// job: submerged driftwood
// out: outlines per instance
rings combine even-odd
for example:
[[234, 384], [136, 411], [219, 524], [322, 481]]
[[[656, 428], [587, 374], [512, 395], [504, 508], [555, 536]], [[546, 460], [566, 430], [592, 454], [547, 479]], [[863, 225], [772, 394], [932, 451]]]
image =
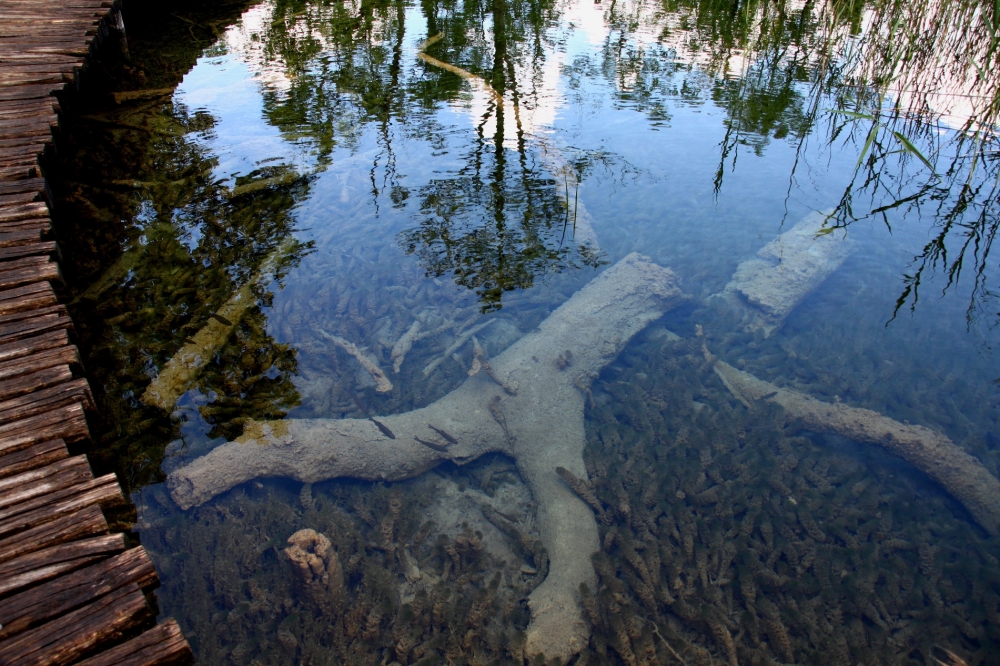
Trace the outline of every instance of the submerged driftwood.
[[859, 442], [878, 444], [909, 462], [935, 480], [964, 505], [977, 522], [992, 535], [1000, 535], [1000, 482], [978, 460], [961, 449], [945, 435], [921, 426], [903, 424], [870, 410], [823, 402], [792, 390], [781, 388], [738, 370], [721, 361], [716, 361], [714, 369], [727, 388], [748, 407], [758, 400], [768, 400], [782, 405], [787, 421], [796, 421], [815, 432], [834, 433]]
[[[459, 388], [425, 408], [381, 418], [383, 425], [396, 435], [392, 440], [367, 419], [328, 419], [290, 420], [252, 424], [238, 440], [226, 444], [169, 475], [168, 483], [174, 500], [185, 510], [254, 477], [287, 476], [309, 483], [344, 476], [374, 480], [397, 480], [413, 477], [448, 459], [461, 463], [495, 450], [513, 456], [538, 505], [538, 525], [551, 563], [547, 579], [528, 597], [532, 615], [526, 643], [526, 654], [568, 658], [586, 645], [590, 628], [583, 618], [577, 594], [581, 583], [596, 587], [590, 556], [599, 549], [594, 512], [560, 479], [559, 467], [584, 480], [584, 396], [578, 385], [587, 386], [597, 373], [615, 358], [632, 336], [683, 300], [673, 273], [634, 253], [604, 272], [551, 314], [535, 331], [531, 332], [490, 362], [495, 375], [506, 384], [520, 387], [511, 396], [484, 372], [468, 378]], [[425, 446], [413, 438], [435, 441], [439, 431], [445, 431], [458, 443], [437, 447]], [[557, 368], [557, 359], [570, 351], [574, 363], [569, 371]]]
[[202, 370], [226, 341], [249, 307], [256, 302], [253, 293], [254, 288], [269, 279], [281, 260], [289, 254], [296, 241], [290, 236], [267, 255], [256, 273], [218, 309], [201, 329], [170, 358], [142, 395], [142, 401], [148, 405], [155, 406], [167, 411], [172, 410], [177, 401], [195, 382]]
[[815, 212], [804, 218], [791, 229], [768, 243], [757, 252], [757, 256], [740, 264], [721, 296], [745, 309], [744, 327], [747, 331], [763, 330], [766, 337], [783, 324], [786, 318], [805, 296], [811, 292], [839, 267], [854, 250], [854, 243], [844, 235], [836, 235], [824, 226], [829, 213]]

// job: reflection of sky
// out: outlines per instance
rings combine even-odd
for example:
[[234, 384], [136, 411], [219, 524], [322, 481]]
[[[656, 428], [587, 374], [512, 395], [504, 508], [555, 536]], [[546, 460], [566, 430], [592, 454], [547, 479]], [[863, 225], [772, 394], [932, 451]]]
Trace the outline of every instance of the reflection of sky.
[[[189, 71], [175, 92], [175, 100], [185, 105], [191, 113], [204, 109], [217, 120], [210, 149], [220, 159], [215, 174], [216, 178], [232, 178], [238, 175], [245, 175], [258, 168], [261, 162], [277, 158], [273, 163], [292, 165], [304, 173], [312, 166], [306, 149], [295, 147], [283, 138], [277, 128], [266, 122], [260, 81], [247, 58], [231, 51], [227, 54], [203, 58]], [[241, 21], [228, 30], [223, 40], [227, 44], [242, 44], [236, 36], [247, 34], [246, 22], [248, 17], [259, 23], [259, 11], [269, 5], [261, 5], [249, 11]], [[247, 39], [246, 44], [255, 43]]]

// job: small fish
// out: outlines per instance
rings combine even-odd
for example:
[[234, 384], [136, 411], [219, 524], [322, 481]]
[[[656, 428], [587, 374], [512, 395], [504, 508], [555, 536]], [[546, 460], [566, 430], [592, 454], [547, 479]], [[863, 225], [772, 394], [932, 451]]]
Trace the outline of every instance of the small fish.
[[444, 445], [424, 440], [418, 437], [414, 436], [414, 439], [418, 442], [434, 450], [441, 452], [447, 452], [447, 445]]
[[189, 337], [186, 337], [182, 340], [187, 344], [197, 344], [195, 340]]
[[221, 323], [227, 326], [233, 326], [233, 322], [226, 318], [216, 313], [212, 313], [208, 316], [215, 319]]
[[433, 430], [451, 444], [458, 444], [457, 439], [452, 436], [448, 433], [443, 430], [436, 427], [430, 424], [427, 424], [429, 428]]
[[778, 391], [773, 391], [769, 393], [758, 398], [758, 400], [767, 400], [774, 397], [778, 394]]
[[380, 431], [390, 439], [395, 439], [394, 433], [385, 425], [374, 418], [368, 415], [368, 419], [377, 426]]

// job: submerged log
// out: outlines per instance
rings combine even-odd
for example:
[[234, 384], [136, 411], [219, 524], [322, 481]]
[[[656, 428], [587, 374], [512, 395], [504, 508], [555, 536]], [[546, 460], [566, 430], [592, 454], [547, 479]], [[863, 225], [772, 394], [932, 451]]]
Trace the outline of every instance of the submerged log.
[[[538, 525], [551, 564], [547, 578], [529, 597], [532, 619], [527, 632], [526, 653], [567, 659], [585, 646], [590, 633], [577, 599], [580, 582], [596, 588], [596, 579], [589, 556], [598, 550], [598, 533], [593, 511], [559, 478], [559, 466], [584, 480], [584, 396], [577, 385], [597, 375], [638, 331], [684, 300], [673, 273], [633, 253], [600, 275], [551, 314], [537, 329], [525, 336], [491, 361], [495, 374], [509, 385], [518, 384], [517, 395], [508, 395], [483, 372], [467, 379], [461, 386], [428, 407], [381, 418], [397, 439], [389, 439], [368, 419], [325, 419], [291, 420], [252, 424], [238, 440], [225, 444], [168, 476], [168, 483], [173, 499], [185, 510], [254, 477], [287, 476], [309, 483], [342, 476], [374, 480], [398, 480], [413, 477], [448, 459], [461, 463], [497, 450], [514, 457], [538, 504]], [[414, 438], [430, 439], [436, 436], [429, 423], [448, 432], [458, 442], [442, 451], [419, 444]], [[559, 371], [555, 360], [569, 349], [573, 354], [573, 372]], [[492, 404], [501, 403], [508, 432], [493, 418]]]
[[192, 341], [186, 344], [171, 357], [144, 392], [141, 399], [146, 404], [170, 411], [183, 393], [188, 390], [198, 377], [202, 369], [230, 336], [248, 308], [255, 303], [254, 289], [268, 279], [281, 261], [291, 250], [295, 241], [289, 238], [269, 253], [253, 277], [230, 297], [196, 334], [192, 337]]
[[768, 400], [783, 406], [786, 422], [797, 421], [814, 432], [833, 433], [860, 442], [877, 444], [906, 460], [935, 480], [964, 505], [971, 515], [986, 531], [995, 536], [1000, 535], [1000, 482], [975, 458], [961, 449], [943, 434], [921, 426], [904, 424], [870, 410], [823, 402], [789, 389], [784, 389], [736, 369], [721, 361], [716, 361], [714, 369], [727, 388], [748, 407], [758, 400]]
[[768, 243], [757, 252], [757, 256], [741, 263], [721, 296], [730, 302], [745, 307], [744, 328], [751, 331], [762, 330], [768, 336], [783, 324], [787, 317], [803, 298], [817, 287], [854, 252], [854, 243], [844, 236], [832, 234], [825, 224], [829, 213], [814, 212], [803, 219], [792, 228]]

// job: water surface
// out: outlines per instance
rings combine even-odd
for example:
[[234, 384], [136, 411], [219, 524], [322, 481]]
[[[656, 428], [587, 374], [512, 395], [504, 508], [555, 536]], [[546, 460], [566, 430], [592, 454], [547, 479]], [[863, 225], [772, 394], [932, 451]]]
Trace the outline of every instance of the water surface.
[[[167, 474], [267, 419], [376, 417], [426, 406], [461, 385], [474, 361], [474, 343], [496, 357], [601, 272], [633, 251], [675, 271], [689, 300], [643, 331], [589, 387], [585, 464], [606, 514], [595, 564], [599, 587], [579, 592], [594, 634], [578, 663], [928, 663], [937, 644], [976, 664], [997, 662], [1000, 595], [998, 545], [949, 494], [918, 470], [876, 446], [786, 426], [775, 404], [742, 405], [707, 366], [705, 351], [770, 383], [942, 432], [997, 474], [998, 364], [994, 355], [996, 273], [988, 255], [997, 215], [995, 116], [988, 71], [973, 68], [993, 56], [973, 49], [962, 68], [934, 62], [918, 46], [936, 10], [950, 16], [941, 44], [957, 48], [981, 27], [959, 2], [905, 13], [904, 37], [881, 34], [897, 7], [802, 3], [548, 2], [437, 3], [277, 2], [254, 4], [205, 51], [174, 90], [118, 97], [88, 121], [120, 142], [123, 165], [71, 176], [63, 198], [100, 229], [69, 262], [85, 283], [73, 305], [101, 407], [100, 450], [127, 474], [138, 510], [138, 534], [161, 572], [160, 610], [179, 620], [202, 663], [516, 663], [522, 660], [527, 597], [547, 571], [531, 495], [510, 458], [492, 455], [393, 485], [338, 479], [308, 485], [279, 477], [253, 480], [188, 511], [179, 511], [161, 482]], [[771, 334], [746, 329], [737, 307], [719, 298], [740, 264], [815, 210], [830, 214], [821, 232], [853, 245], [850, 256], [812, 289]], [[342, 569], [344, 592], [322, 600], [298, 582], [285, 552], [290, 534], [309, 528], [329, 537]], [[169, 410], [142, 398], [168, 361], [214, 321], [224, 333]], [[384, 370], [394, 388], [386, 392], [332, 336], [356, 345]], [[417, 340], [393, 372], [392, 347], [417, 321], [430, 335]], [[246, 284], [252, 297], [233, 322], [224, 308]], [[464, 331], [487, 322], [473, 341], [455, 346]]]

